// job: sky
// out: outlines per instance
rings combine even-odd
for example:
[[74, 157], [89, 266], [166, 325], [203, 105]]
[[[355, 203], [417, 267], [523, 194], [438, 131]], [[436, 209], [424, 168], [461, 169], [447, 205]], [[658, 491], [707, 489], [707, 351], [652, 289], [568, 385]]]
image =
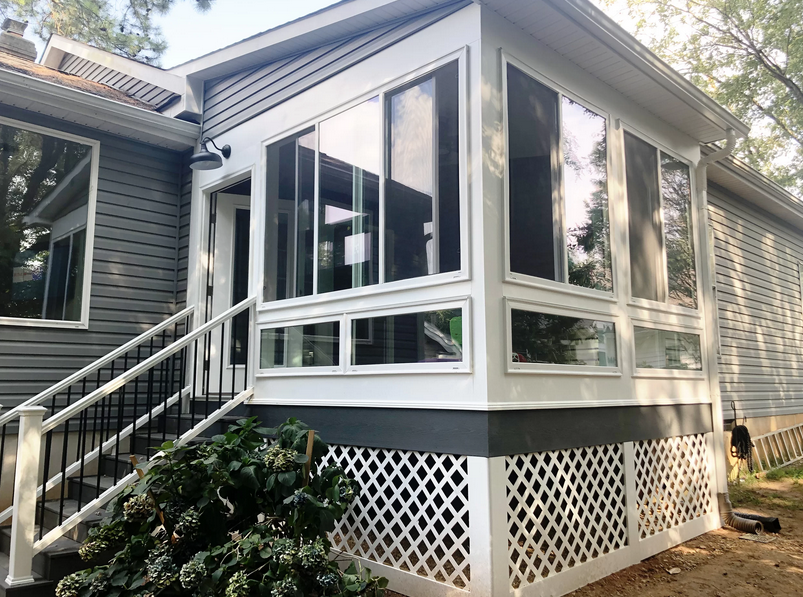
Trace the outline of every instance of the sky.
[[161, 67], [169, 68], [226, 46], [333, 4], [337, 0], [215, 0], [212, 9], [204, 14], [196, 10], [194, 0], [178, 0], [169, 13], [156, 19], [159, 24], [168, 43], [168, 48], [161, 61]]

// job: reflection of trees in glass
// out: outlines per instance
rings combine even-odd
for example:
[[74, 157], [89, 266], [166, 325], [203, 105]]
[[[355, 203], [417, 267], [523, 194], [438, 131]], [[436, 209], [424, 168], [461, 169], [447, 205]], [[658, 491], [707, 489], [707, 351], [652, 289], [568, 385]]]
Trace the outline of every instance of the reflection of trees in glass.
[[692, 308], [697, 308], [695, 259], [691, 217], [691, 198], [689, 170], [688, 166], [664, 154], [661, 154], [661, 189], [663, 201], [669, 303]]
[[606, 340], [615, 338], [614, 324], [605, 322], [539, 313], [513, 309], [511, 315], [511, 320], [514, 362], [528, 362], [558, 364], [605, 366], [616, 366], [615, 344], [611, 343], [609, 354]]
[[[575, 225], [567, 228], [567, 251], [569, 282], [575, 285], [609, 291], [613, 290], [609, 227], [607, 179], [607, 143], [604, 118], [565, 97], [563, 101], [564, 118], [563, 145], [565, 170], [566, 204], [567, 212], [581, 200], [585, 213], [581, 219], [575, 219]], [[597, 138], [590, 152], [583, 155], [576, 134], [591, 135]], [[576, 132], [566, 123], [566, 115], [573, 112], [575, 121], [582, 115], [584, 129]]]
[[[46, 268], [50, 241], [50, 231], [47, 227], [27, 225], [24, 220], [57, 185], [69, 175], [82, 159], [88, 155], [90, 148], [73, 142], [0, 124], [0, 316], [41, 317]], [[14, 284], [15, 267], [19, 272], [24, 269], [29, 279], [19, 280]]]

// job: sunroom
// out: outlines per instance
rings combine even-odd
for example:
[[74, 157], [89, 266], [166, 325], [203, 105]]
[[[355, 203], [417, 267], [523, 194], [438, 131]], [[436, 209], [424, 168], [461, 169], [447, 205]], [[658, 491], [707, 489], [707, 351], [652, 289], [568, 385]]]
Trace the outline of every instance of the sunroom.
[[719, 525], [716, 494], [722, 492], [713, 434], [720, 407], [712, 377], [716, 356], [704, 191], [698, 179], [699, 145], [746, 132], [744, 127], [586, 3], [431, 2], [425, 11], [396, 1], [397, 17], [338, 39], [338, 4], [325, 19], [314, 14], [291, 52], [277, 31], [187, 65], [205, 77], [204, 134], [232, 151], [219, 169], [194, 173], [189, 303], [210, 319], [253, 296], [256, 303], [211, 350], [228, 379], [253, 379], [252, 412], [269, 421], [297, 415], [335, 444], [332, 454], [361, 479], [367, 491], [334, 536], [337, 547], [364, 559], [407, 594], [560, 594]]

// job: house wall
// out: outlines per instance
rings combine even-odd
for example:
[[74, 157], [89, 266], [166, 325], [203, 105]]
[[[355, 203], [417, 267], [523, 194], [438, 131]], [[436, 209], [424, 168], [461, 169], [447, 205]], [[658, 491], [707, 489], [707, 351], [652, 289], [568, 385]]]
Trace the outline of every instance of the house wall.
[[[483, 267], [486, 272], [486, 317], [489, 329], [498, 331], [488, 335], [485, 358], [488, 364], [489, 401], [493, 409], [553, 409], [608, 406], [695, 405], [710, 403], [707, 373], [635, 369], [633, 325], [651, 325], [700, 333], [703, 351], [709, 350], [704, 323], [705, 308], [701, 289], [706, 282], [699, 254], [703, 243], [696, 221], [697, 241], [698, 311], [631, 299], [623, 131], [628, 129], [656, 146], [669, 151], [693, 165], [699, 158], [698, 143], [632, 102], [492, 12], [482, 10], [482, 72], [484, 93], [482, 111], [483, 150], [484, 234], [485, 245]], [[567, 284], [530, 279], [505, 272], [506, 228], [505, 98], [502, 92], [503, 55], [530, 69], [543, 83], [609, 116], [608, 138], [609, 156], [608, 184], [614, 292], [606, 295]], [[537, 311], [575, 316], [595, 317], [616, 323], [619, 371], [547, 372], [509, 371], [509, 323], [506, 318], [505, 301]], [[588, 409], [583, 416], [596, 417], [599, 411]]]
[[[803, 259], [803, 232], [720, 187], [711, 184], [708, 191], [710, 220], [713, 228], [716, 271], [719, 330], [719, 379], [725, 420], [733, 419], [730, 401], [735, 402], [739, 419], [745, 416], [753, 419], [803, 413], [803, 303], [801, 299], [801, 263]], [[762, 433], [754, 424], [750, 425], [752, 434]]]
[[174, 312], [177, 295], [183, 297], [183, 282], [177, 285], [178, 243], [183, 243], [182, 271], [186, 269], [186, 234], [179, 239], [180, 228], [186, 232], [189, 205], [184, 194], [183, 219], [179, 219], [179, 199], [182, 156], [177, 153], [130, 141], [100, 132], [6, 106], [0, 106], [0, 115], [97, 140], [100, 144], [99, 174], [91, 290], [89, 329], [75, 330], [0, 324], [0, 402], [5, 410], [33, 396], [167, 318]]
[[465, 0], [456, 0], [443, 7], [329, 44], [313, 50], [206, 82], [204, 90], [204, 134], [214, 137], [243, 123], [302, 92], [311, 86], [333, 76], [449, 15], [470, 3]]

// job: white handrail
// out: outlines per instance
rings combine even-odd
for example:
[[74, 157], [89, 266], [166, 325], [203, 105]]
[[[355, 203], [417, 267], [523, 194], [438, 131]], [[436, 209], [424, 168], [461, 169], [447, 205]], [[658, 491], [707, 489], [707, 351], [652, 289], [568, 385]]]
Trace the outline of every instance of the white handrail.
[[195, 307], [189, 306], [152, 328], [61, 381], [0, 416], [0, 426], [4, 425], [17, 417], [21, 408], [38, 405], [55, 395], [64, 391], [70, 386], [112, 362], [182, 319], [193, 313]]
[[43, 435], [51, 431], [63, 423], [130, 382], [201, 337], [221, 324], [256, 304], [256, 296], [245, 299], [245, 300], [186, 335], [180, 340], [174, 342], [160, 351], [89, 394], [77, 402], [65, 408], [45, 421], [42, 428]]

